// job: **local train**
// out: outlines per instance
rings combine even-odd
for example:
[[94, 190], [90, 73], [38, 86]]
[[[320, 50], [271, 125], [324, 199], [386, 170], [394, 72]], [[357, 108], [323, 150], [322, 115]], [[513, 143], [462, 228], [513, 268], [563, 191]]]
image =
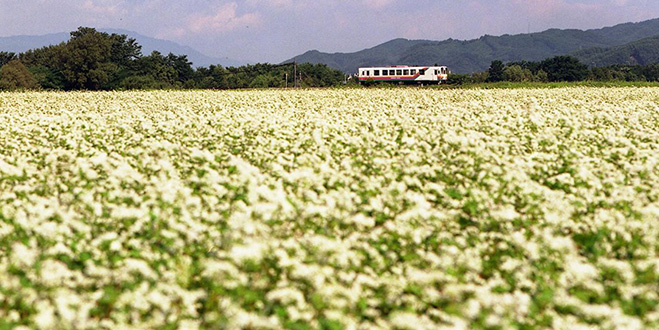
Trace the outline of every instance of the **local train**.
[[381, 82], [407, 83], [426, 84], [440, 84], [446, 81], [450, 72], [447, 66], [408, 66], [398, 65], [400, 66], [378, 67], [360, 67], [358, 70], [358, 80], [360, 83]]

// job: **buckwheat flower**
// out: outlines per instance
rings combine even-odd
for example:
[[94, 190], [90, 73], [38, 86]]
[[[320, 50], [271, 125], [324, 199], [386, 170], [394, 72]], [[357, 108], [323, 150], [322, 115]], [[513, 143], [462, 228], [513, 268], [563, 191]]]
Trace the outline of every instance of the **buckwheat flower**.
[[49, 286], [53, 286], [62, 285], [66, 279], [70, 278], [75, 275], [69, 269], [66, 264], [58, 260], [46, 259], [41, 264], [40, 278], [43, 284]]
[[303, 293], [297, 289], [293, 288], [279, 288], [274, 290], [267, 293], [266, 296], [267, 300], [276, 301], [286, 305], [291, 304], [295, 305], [298, 309], [302, 309], [306, 307], [306, 302]]
[[177, 330], [198, 330], [201, 322], [197, 320], [193, 320], [185, 319], [180, 321]]
[[464, 310], [465, 315], [469, 318], [472, 319], [476, 318], [480, 313], [481, 309], [481, 305], [477, 299], [470, 299], [467, 303]]
[[563, 274], [562, 279], [568, 284], [583, 284], [588, 282], [596, 278], [599, 274], [599, 270], [592, 265], [576, 258], [571, 258], [565, 263], [566, 270]]
[[397, 312], [392, 313], [389, 319], [390, 324], [395, 328], [400, 329], [404, 329], [415, 330], [422, 329], [426, 330], [436, 329], [437, 325], [425, 316], [418, 315], [414, 313], [399, 311], [395, 311]]
[[13, 165], [8, 163], [2, 159], [0, 159], [0, 173], [1, 173], [8, 176], [20, 176], [22, 175], [22, 171], [17, 167]]
[[38, 329], [45, 330], [58, 329], [59, 327], [55, 317], [55, 311], [52, 305], [45, 301], [39, 301], [36, 306], [38, 313], [34, 318], [34, 322]]
[[123, 260], [123, 266], [126, 272], [136, 272], [149, 279], [155, 279], [157, 276], [154, 270], [148, 265], [146, 261], [139, 259], [130, 258]]
[[267, 247], [266, 245], [260, 242], [252, 241], [245, 245], [237, 245], [231, 248], [229, 252], [229, 257], [239, 263], [249, 260], [255, 261], [256, 262], [260, 261]]
[[519, 217], [519, 214], [512, 205], [507, 205], [503, 207], [494, 211], [492, 214], [495, 218], [500, 219], [506, 221], [511, 221]]
[[362, 213], [358, 213], [353, 216], [347, 219], [346, 222], [352, 224], [354, 224], [360, 227], [365, 228], [373, 227], [375, 225], [375, 221], [372, 217], [368, 217], [362, 214]]
[[32, 267], [34, 264], [38, 256], [38, 252], [35, 248], [31, 248], [21, 243], [16, 242], [12, 244], [11, 252], [12, 256], [11, 261], [12, 259], [13, 263], [22, 267]]

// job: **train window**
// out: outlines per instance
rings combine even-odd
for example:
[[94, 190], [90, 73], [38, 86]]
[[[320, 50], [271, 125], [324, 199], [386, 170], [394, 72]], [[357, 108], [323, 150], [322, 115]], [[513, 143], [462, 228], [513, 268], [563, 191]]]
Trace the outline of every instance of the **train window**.
[[407, 75], [405, 76], [409, 75], [409, 69], [405, 69], [403, 72], [403, 75]]
[[380, 74], [380, 70], [374, 70], [374, 76], [379, 76]]
[[412, 69], [411, 71], [410, 69], [410, 74], [413, 75], [417, 74], [416, 73], [416, 69]]
[[396, 70], [396, 75], [402, 75], [402, 71], [403, 70], [400, 69]]
[[426, 71], [426, 69], [420, 69], [419, 72], [419, 74], [424, 75]]

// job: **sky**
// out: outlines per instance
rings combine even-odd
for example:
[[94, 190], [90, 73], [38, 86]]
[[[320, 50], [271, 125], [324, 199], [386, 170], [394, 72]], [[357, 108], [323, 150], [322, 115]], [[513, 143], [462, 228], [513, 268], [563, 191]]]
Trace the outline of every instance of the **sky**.
[[395, 38], [440, 40], [449, 39], [474, 39], [486, 34], [491, 35], [513, 34], [542, 31], [551, 28], [593, 29], [628, 22], [636, 22], [659, 17], [659, 1], [655, 0], [366, 0], [238, 0], [229, 1], [207, 0], [0, 0], [0, 36], [33, 35], [72, 31], [82, 26], [131, 30], [143, 35], [169, 40], [192, 47], [208, 55], [216, 57], [228, 57], [242, 61], [278, 63], [310, 50], [329, 52], [352, 52], [371, 47]]

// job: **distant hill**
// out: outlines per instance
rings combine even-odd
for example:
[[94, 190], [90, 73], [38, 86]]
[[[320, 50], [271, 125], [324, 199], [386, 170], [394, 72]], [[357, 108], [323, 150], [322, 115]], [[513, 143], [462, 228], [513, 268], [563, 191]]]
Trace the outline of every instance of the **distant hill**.
[[[156, 50], [164, 54], [172, 53], [178, 55], [187, 55], [187, 58], [192, 62], [194, 66], [201, 66], [205, 67], [213, 64], [215, 65], [220, 64], [225, 67], [232, 66], [240, 66], [247, 63], [229, 58], [217, 58], [208, 56], [190, 47], [181, 45], [171, 41], [153, 38], [142, 35], [132, 31], [116, 29], [97, 29], [100, 31], [110, 33], [125, 34], [134, 39], [142, 46], [142, 54], [149, 55], [152, 51]], [[20, 36], [0, 37], [0, 51], [6, 51], [18, 53], [33, 49], [56, 44], [69, 40], [70, 35], [67, 31], [60, 33], [50, 34], [35, 36]]]
[[569, 54], [594, 48], [606, 49], [659, 35], [659, 18], [637, 23], [626, 23], [600, 29], [585, 30], [567, 29], [550, 29], [542, 32], [526, 34], [494, 36], [486, 35], [480, 38], [466, 41], [450, 39], [442, 41], [395, 39], [372, 48], [352, 53], [325, 53], [314, 50], [295, 57], [298, 62], [321, 63], [348, 73], [355, 73], [358, 67], [365, 66], [409, 64], [441, 64], [449, 66], [454, 73], [470, 73], [487, 69], [492, 60], [498, 59], [505, 62], [522, 60], [537, 61], [553, 56]]
[[645, 65], [659, 62], [659, 35], [652, 37], [643, 39], [622, 45], [604, 48], [600, 47], [593, 48], [573, 53], [572, 55], [578, 58], [581, 62], [590, 66], [608, 66], [618, 64]]

